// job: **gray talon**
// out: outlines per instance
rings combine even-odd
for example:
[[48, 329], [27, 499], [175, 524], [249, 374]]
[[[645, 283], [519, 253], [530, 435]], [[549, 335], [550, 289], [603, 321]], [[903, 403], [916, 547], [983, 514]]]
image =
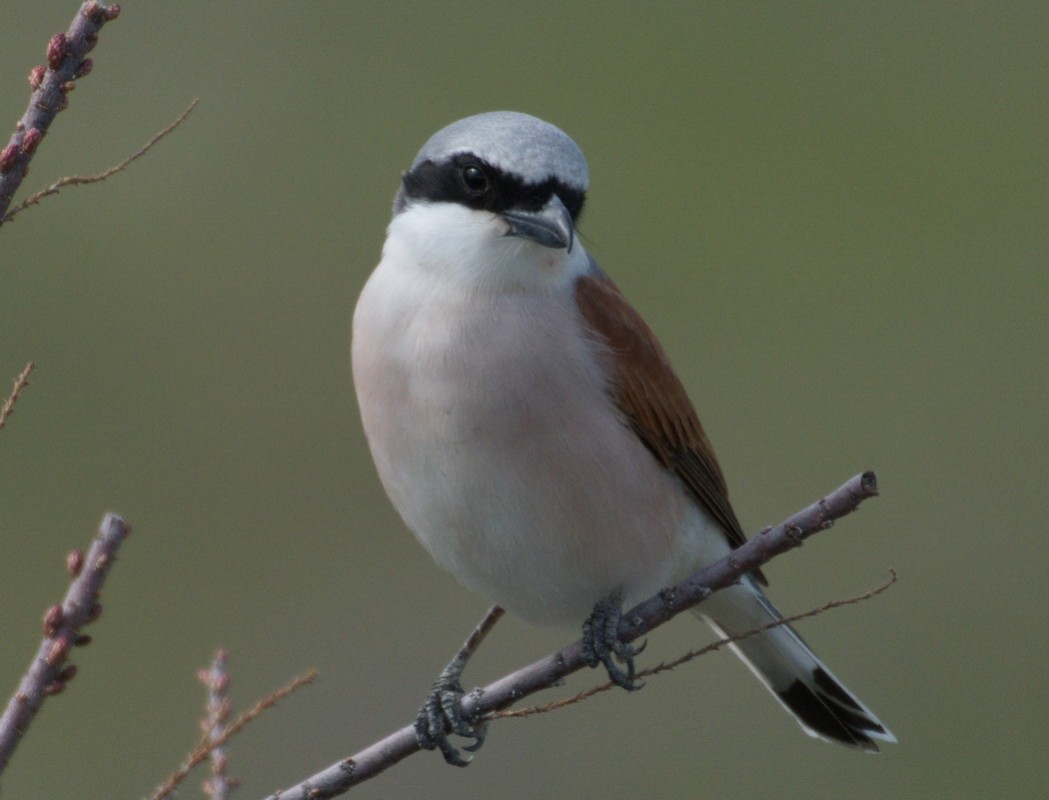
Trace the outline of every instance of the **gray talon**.
[[468, 718], [463, 712], [461, 700], [465, 694], [458, 680], [443, 672], [417, 715], [415, 723], [416, 738], [421, 748], [428, 750], [439, 749], [447, 763], [456, 766], [467, 766], [470, 760], [462, 756], [459, 750], [448, 741], [449, 732], [475, 741], [462, 748], [468, 752], [476, 752], [483, 745], [486, 735], [487, 723], [480, 720]]
[[[612, 683], [629, 691], [634, 691], [641, 688], [644, 684], [634, 680], [635, 674], [634, 657], [644, 649], [644, 643], [638, 649], [618, 638], [618, 628], [621, 617], [621, 600], [616, 593], [607, 599], [597, 603], [592, 613], [583, 626], [583, 656], [587, 665], [593, 668], [600, 664], [604, 666]], [[626, 672], [616, 664], [615, 659], [626, 665]]]

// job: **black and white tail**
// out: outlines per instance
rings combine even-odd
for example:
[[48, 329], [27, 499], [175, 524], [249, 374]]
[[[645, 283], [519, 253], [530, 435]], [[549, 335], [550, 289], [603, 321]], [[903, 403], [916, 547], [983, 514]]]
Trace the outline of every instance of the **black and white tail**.
[[[871, 752], [879, 751], [875, 741], [896, 742], [895, 738], [885, 725], [828, 670], [794, 630], [787, 625], [782, 625], [732, 643], [731, 648], [795, 718], [809, 735]], [[782, 617], [750, 576], [740, 584], [715, 593], [695, 609], [698, 614], [723, 636], [737, 635], [759, 628]]]

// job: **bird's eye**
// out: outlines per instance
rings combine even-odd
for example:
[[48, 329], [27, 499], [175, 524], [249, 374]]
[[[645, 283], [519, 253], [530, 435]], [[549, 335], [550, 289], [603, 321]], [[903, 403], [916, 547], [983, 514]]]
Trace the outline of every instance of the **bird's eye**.
[[487, 176], [483, 170], [475, 164], [471, 164], [463, 167], [461, 171], [461, 176], [463, 184], [467, 191], [475, 195], [480, 195], [486, 192], [489, 187], [489, 181]]

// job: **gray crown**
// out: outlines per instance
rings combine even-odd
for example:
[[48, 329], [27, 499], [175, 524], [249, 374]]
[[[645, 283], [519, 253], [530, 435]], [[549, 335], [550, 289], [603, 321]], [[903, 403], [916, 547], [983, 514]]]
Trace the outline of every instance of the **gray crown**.
[[434, 134], [418, 153], [412, 165], [413, 169], [424, 161], [440, 162], [457, 153], [469, 152], [483, 159], [495, 167], [519, 176], [529, 183], [539, 183], [551, 177], [584, 192], [588, 186], [588, 166], [582, 151], [570, 137], [554, 125], [527, 114], [507, 111], [479, 114], [456, 121]]

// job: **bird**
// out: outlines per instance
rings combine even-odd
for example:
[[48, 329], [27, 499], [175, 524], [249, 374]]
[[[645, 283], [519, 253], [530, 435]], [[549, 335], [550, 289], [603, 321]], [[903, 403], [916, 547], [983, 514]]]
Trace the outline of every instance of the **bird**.
[[[633, 659], [638, 650], [614, 638], [619, 612], [726, 555], [747, 539], [729, 500], [725, 477], [688, 394], [652, 330], [576, 236], [589, 185], [589, 165], [579, 146], [559, 127], [526, 113], [497, 110], [460, 119], [431, 135], [402, 176], [379, 262], [361, 290], [352, 322], [352, 369], [362, 426], [381, 482], [396, 511], [440, 567], [508, 612], [538, 625], [584, 624], [584, 645], [590, 665], [604, 664], [615, 684], [635, 690]], [[785, 623], [731, 643], [732, 649], [809, 735], [870, 752], [896, 739], [886, 726], [830, 672], [795, 631]], [[760, 628], [783, 618], [764, 593], [765, 577], [757, 570], [696, 606], [696, 614], [726, 638]], [[445, 738], [445, 728], [483, 743], [482, 723], [456, 718], [463, 658], [444, 670], [415, 724], [421, 746], [441, 749], [449, 763], [468, 763]], [[644, 234], [644, 220], [635, 209], [636, 233]]]

